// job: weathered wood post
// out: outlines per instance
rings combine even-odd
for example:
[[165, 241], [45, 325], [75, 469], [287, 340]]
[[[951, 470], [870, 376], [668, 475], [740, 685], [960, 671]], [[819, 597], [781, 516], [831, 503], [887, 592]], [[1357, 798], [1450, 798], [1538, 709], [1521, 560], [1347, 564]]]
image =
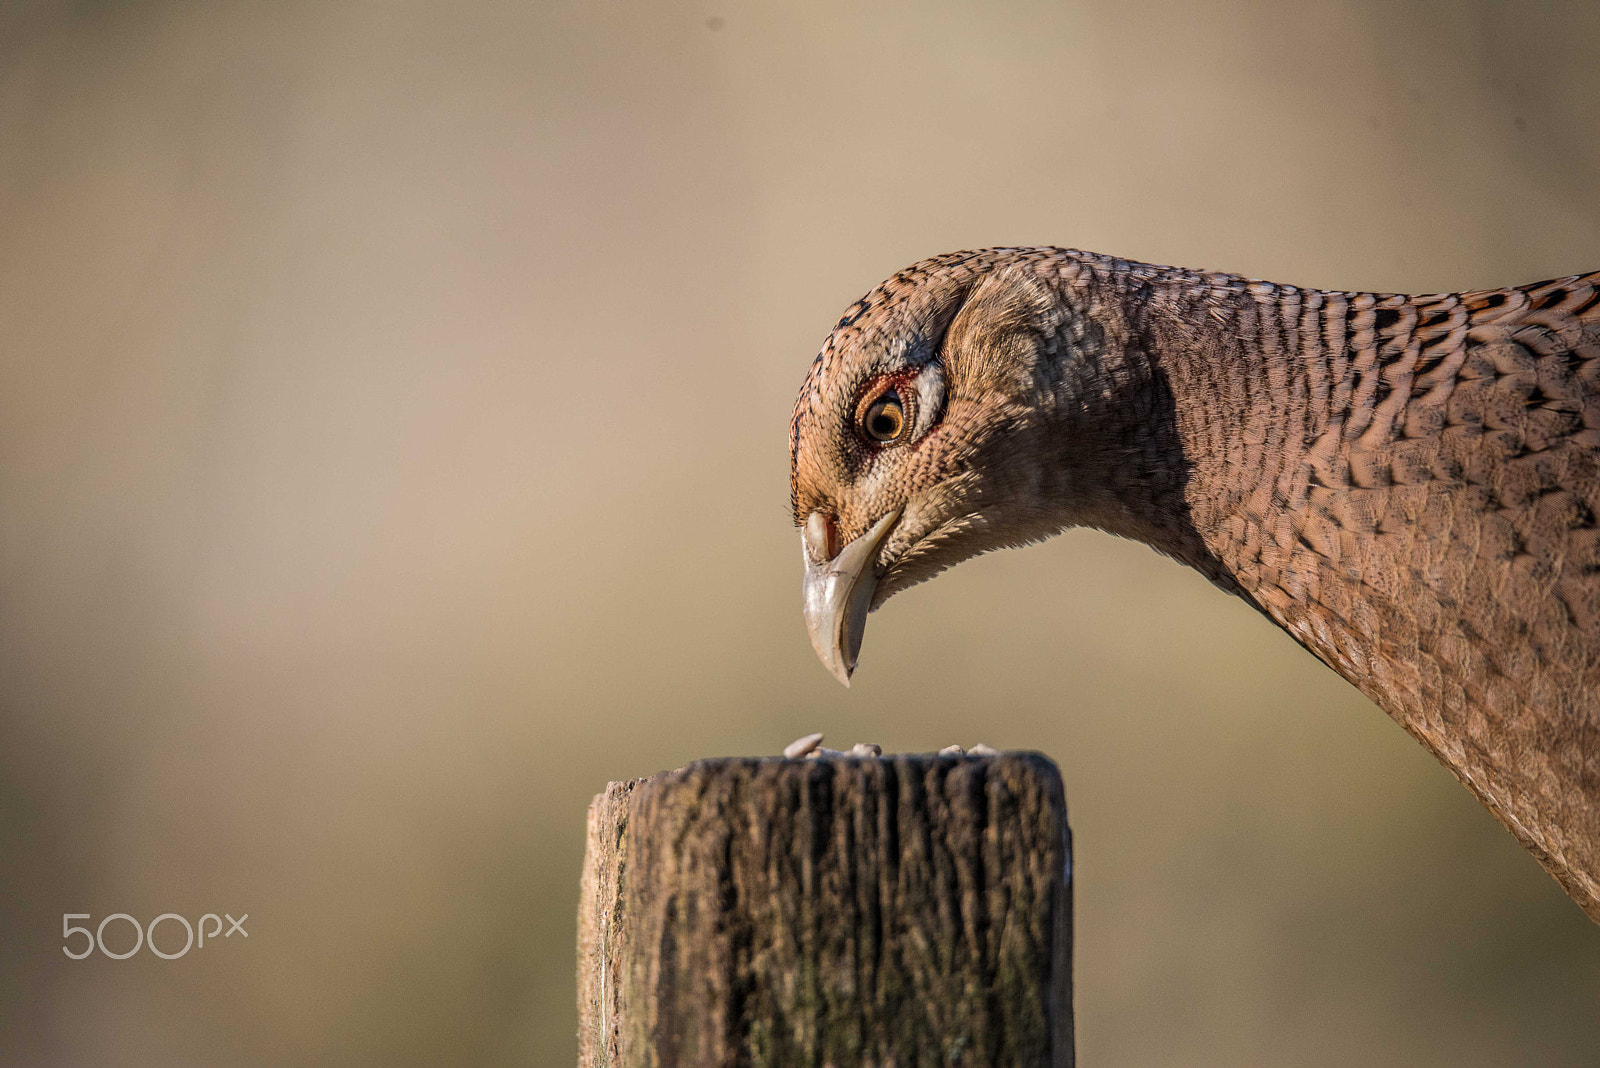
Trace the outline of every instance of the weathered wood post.
[[610, 784], [591, 804], [579, 916], [580, 1065], [584, 1068], [707, 1066], [1071, 1066], [1074, 1058], [1071, 995], [1071, 854], [1064, 796], [1056, 766], [1040, 754], [1015, 752], [989, 756], [912, 755], [707, 760], [645, 779]]

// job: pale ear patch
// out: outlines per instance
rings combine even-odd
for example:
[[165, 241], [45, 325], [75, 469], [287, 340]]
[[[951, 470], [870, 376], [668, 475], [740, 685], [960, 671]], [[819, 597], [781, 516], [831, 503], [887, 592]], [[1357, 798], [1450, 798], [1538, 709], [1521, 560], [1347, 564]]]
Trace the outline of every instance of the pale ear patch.
[[920, 440], [942, 419], [946, 392], [946, 385], [942, 362], [936, 359], [928, 362], [918, 373], [911, 384], [915, 397], [914, 417], [916, 422], [911, 441]]

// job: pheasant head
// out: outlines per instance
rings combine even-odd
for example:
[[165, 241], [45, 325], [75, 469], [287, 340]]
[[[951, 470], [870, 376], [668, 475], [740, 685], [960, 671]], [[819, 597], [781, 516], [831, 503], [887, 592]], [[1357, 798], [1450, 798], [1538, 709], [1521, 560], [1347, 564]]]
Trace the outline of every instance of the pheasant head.
[[978, 553], [1039, 540], [1085, 518], [1093, 503], [1084, 491], [1099, 480], [1082, 477], [1114, 421], [1086, 418], [1105, 399], [1106, 357], [1120, 350], [1091, 310], [1088, 292], [1071, 294], [1059, 271], [1045, 272], [1030, 250], [985, 250], [927, 260], [897, 274], [848, 309], [827, 339], [801, 391], [791, 426], [792, 507], [803, 538], [805, 619], [814, 649], [826, 667], [846, 685], [856, 664], [867, 613], [892, 595]]

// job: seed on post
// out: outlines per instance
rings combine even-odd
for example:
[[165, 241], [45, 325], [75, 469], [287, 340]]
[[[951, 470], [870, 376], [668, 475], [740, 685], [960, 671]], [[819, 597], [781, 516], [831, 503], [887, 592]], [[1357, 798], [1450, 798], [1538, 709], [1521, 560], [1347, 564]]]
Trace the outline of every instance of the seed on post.
[[824, 733], [818, 732], [801, 737], [792, 742], [783, 749], [783, 756], [788, 759], [796, 759], [806, 756], [818, 747], [824, 737]]

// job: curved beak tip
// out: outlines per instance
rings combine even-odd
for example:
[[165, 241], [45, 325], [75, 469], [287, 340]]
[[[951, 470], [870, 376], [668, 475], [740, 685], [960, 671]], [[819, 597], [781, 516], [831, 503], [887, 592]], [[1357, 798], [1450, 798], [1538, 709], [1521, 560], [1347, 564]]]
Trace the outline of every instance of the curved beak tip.
[[826, 552], [825, 525], [817, 514], [812, 516], [802, 529], [803, 575], [803, 614], [814, 651], [830, 673], [848, 688], [857, 661], [866, 619], [878, 583], [877, 550], [902, 513], [896, 508], [829, 559]]

